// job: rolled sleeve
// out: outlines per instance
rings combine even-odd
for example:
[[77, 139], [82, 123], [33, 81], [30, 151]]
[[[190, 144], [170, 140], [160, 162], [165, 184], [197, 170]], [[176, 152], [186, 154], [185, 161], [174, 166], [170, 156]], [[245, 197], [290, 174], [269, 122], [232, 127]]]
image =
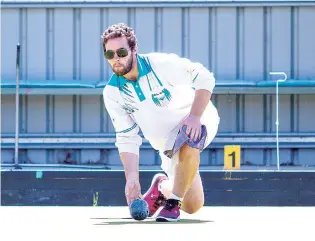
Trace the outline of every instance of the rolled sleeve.
[[210, 91], [212, 93], [215, 86], [215, 79], [213, 73], [211, 72], [202, 65], [203, 64], [197, 63], [192, 63], [191, 61], [188, 67], [191, 74], [192, 87], [196, 90], [198, 90], [202, 89]]
[[124, 110], [118, 100], [117, 101], [113, 100], [113, 97], [109, 96], [108, 91], [105, 86], [103, 93], [104, 104], [109, 115], [116, 133], [116, 138], [115, 145], [118, 149], [119, 153], [126, 152], [132, 153], [138, 155], [139, 155], [139, 150], [142, 143], [142, 139], [139, 134], [139, 127], [127, 112], [128, 111]]
[[139, 131], [139, 127], [134, 123], [130, 128], [123, 130], [125, 131], [116, 132], [116, 142], [115, 144], [119, 151], [119, 153], [126, 152], [132, 153], [138, 155], [139, 157], [139, 150], [142, 143], [142, 138], [138, 135]]

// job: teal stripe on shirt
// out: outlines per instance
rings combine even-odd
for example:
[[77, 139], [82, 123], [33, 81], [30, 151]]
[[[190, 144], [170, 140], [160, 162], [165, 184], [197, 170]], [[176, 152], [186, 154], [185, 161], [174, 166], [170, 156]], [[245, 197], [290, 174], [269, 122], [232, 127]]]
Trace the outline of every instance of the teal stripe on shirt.
[[137, 126], [137, 124], [134, 124], [133, 126], [129, 128], [122, 131], [116, 133], [126, 133], [136, 128]]

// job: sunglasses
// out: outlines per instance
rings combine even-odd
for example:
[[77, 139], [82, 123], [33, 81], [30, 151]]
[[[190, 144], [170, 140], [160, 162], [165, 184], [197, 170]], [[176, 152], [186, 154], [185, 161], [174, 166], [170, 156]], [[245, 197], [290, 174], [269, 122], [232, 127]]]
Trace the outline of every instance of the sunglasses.
[[111, 60], [109, 59], [113, 59], [115, 55], [115, 53], [116, 53], [118, 57], [122, 58], [128, 56], [128, 49], [122, 48], [119, 49], [115, 51], [111, 50], [109, 50], [105, 51], [104, 54], [105, 58]]

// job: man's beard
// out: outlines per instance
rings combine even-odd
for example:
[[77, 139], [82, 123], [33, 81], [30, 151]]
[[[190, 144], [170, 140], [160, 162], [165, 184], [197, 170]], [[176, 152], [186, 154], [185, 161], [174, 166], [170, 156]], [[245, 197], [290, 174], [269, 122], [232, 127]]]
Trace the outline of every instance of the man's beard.
[[113, 66], [112, 68], [113, 71], [116, 75], [121, 76], [122, 76], [130, 72], [132, 68], [133, 63], [133, 59], [131, 55], [130, 58], [127, 62], [125, 67], [124, 65], [123, 67], [122, 63], [120, 68], [119, 69], [119, 70], [114, 68]]

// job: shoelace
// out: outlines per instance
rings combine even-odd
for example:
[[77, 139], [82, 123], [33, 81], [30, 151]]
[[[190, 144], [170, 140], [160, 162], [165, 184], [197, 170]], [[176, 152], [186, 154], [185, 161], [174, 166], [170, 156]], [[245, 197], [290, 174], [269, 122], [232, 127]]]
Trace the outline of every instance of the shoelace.
[[[165, 199], [164, 195], [163, 194], [159, 194], [159, 195], [156, 199], [153, 205], [155, 209], [156, 207], [156, 209], [158, 208], [164, 203]], [[152, 197], [152, 199], [155, 199], [155, 197]]]
[[166, 206], [164, 206], [166, 210], [170, 211], [177, 206], [179, 206], [180, 208], [181, 202], [178, 200], [172, 199], [168, 199], [167, 201], [166, 199], [165, 205]]

